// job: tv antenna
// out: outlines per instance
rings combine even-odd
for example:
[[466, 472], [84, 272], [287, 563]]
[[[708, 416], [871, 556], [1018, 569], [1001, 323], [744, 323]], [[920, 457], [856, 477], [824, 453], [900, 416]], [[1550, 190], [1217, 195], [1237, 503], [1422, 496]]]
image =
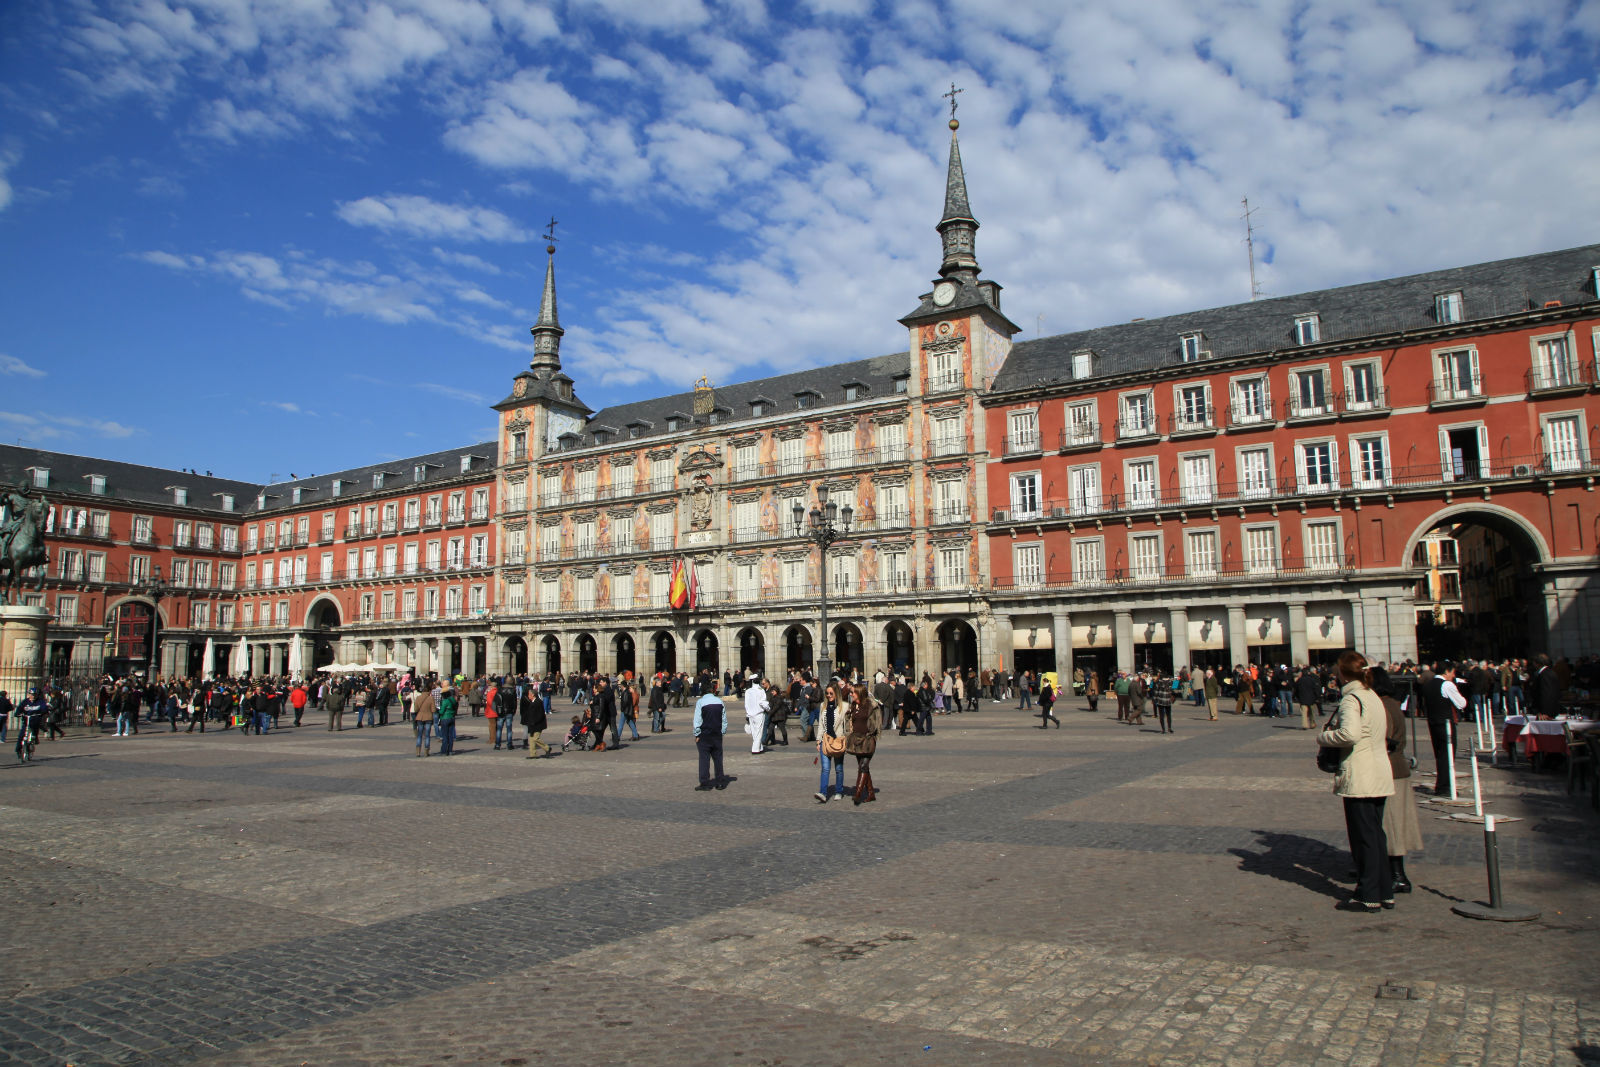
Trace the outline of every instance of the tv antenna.
[[1261, 293], [1257, 278], [1253, 241], [1253, 227], [1252, 220], [1253, 210], [1249, 207], [1248, 196], [1242, 198], [1243, 210], [1242, 218], [1246, 225], [1246, 236], [1245, 241], [1248, 250], [1250, 279], [1251, 301], [1260, 299]]

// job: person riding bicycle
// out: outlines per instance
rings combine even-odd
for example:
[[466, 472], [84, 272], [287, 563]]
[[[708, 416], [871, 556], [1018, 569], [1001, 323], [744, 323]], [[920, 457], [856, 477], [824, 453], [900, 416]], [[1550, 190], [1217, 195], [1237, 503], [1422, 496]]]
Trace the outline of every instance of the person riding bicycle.
[[30, 753], [39, 736], [39, 732], [44, 726], [50, 710], [49, 702], [45, 700], [40, 689], [36, 686], [30, 690], [28, 697], [18, 706], [17, 711], [21, 724], [17, 739], [16, 752], [19, 759], [26, 759], [25, 749]]

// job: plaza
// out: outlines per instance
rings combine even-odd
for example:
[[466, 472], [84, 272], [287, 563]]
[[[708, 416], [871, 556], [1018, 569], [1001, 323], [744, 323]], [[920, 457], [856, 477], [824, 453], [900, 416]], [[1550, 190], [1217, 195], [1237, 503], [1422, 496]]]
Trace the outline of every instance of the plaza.
[[1452, 915], [1451, 903], [1485, 897], [1482, 829], [1422, 808], [1426, 850], [1409, 864], [1417, 889], [1377, 919], [1334, 912], [1348, 860], [1339, 803], [1313, 765], [1310, 737], [1285, 721], [1177, 709], [1175, 736], [1120, 724], [1074, 700], [1058, 705], [1064, 727], [1044, 733], [1008, 703], [936, 719], [934, 737], [884, 735], [872, 770], [883, 795], [873, 805], [815, 804], [812, 748], [797, 743], [753, 759], [729, 732], [729, 789], [697, 794], [687, 710], [670, 712], [671, 732], [601, 752], [532, 761], [492, 749], [483, 720], [463, 719], [460, 756], [416, 760], [405, 725], [327, 735], [320, 715], [270, 735], [168, 733], [163, 725], [126, 739], [78, 735], [42, 745], [36, 763], [0, 769], [7, 934], [0, 942], [0, 1063], [393, 1064], [972, 1064], [1574, 1064], [1600, 1056], [1596, 815], [1558, 774], [1483, 768], [1489, 810], [1518, 818], [1500, 833], [1507, 900], [1543, 909], [1532, 924], [1479, 923]]

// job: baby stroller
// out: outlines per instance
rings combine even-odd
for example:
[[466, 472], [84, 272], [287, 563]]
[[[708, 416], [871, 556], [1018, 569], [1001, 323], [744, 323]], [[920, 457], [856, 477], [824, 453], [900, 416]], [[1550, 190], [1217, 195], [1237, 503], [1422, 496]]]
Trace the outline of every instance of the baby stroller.
[[561, 747], [564, 752], [569, 746], [575, 746], [582, 750], [588, 750], [594, 748], [598, 737], [593, 727], [593, 718], [585, 718], [582, 722], [571, 727], [563, 741]]

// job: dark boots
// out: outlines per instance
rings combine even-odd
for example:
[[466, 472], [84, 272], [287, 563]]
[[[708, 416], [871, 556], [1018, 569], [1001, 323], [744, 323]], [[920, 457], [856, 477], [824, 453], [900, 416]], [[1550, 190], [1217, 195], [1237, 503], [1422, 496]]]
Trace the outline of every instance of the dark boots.
[[1413, 887], [1405, 871], [1405, 856], [1390, 856], [1389, 860], [1392, 874], [1394, 891], [1398, 893], [1410, 893]]

